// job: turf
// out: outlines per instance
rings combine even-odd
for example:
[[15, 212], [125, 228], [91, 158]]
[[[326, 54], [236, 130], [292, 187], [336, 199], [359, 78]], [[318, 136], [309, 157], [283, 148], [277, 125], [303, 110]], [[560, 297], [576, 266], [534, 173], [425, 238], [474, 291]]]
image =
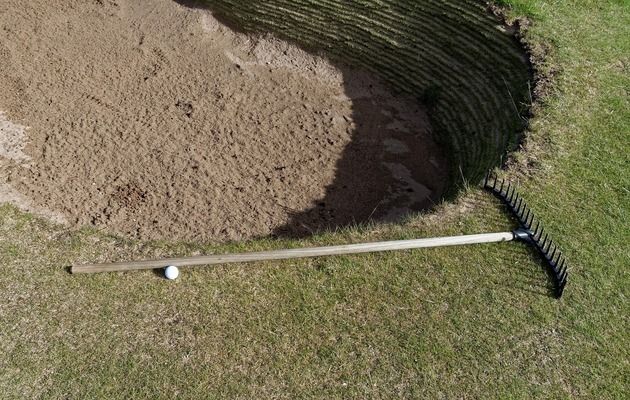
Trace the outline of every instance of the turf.
[[556, 74], [537, 108], [522, 150], [516, 154], [506, 175], [518, 182], [529, 203], [544, 220], [571, 262], [570, 281], [562, 300], [550, 298], [541, 265], [523, 244], [503, 244], [185, 270], [181, 279], [170, 283], [151, 272], [72, 277], [65, 268], [73, 262], [235, 250], [256, 250], [286, 246], [490, 231], [512, 227], [503, 208], [491, 197], [472, 187], [453, 204], [441, 206], [436, 216], [418, 216], [403, 226], [361, 227], [301, 241], [280, 242], [268, 240], [225, 246], [132, 242], [93, 231], [69, 232], [6, 206], [0, 207], [0, 390], [2, 398], [185, 398], [256, 397], [382, 398], [403, 397], [450, 398], [623, 398], [629, 390], [628, 315], [630, 240], [629, 103], [630, 3], [620, 0], [513, 0], [514, 13], [528, 13], [534, 21], [526, 37], [534, 50], [549, 49], [542, 70]]

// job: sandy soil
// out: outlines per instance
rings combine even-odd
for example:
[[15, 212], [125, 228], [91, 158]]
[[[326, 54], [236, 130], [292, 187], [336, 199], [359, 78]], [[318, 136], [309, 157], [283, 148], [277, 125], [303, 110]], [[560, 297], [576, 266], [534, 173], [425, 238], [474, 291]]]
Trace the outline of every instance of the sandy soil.
[[393, 94], [386, 85], [364, 71], [331, 62], [269, 36], [256, 37], [234, 32], [217, 21], [209, 11], [187, 7], [170, 0], [33, 0], [29, 1], [4, 0], [0, 14], [0, 152], [0, 201], [10, 201], [25, 209], [54, 217], [72, 226], [92, 225], [119, 234], [146, 239], [234, 240], [267, 235], [295, 235], [367, 220], [396, 220], [410, 211], [428, 207], [441, 196], [445, 181], [445, 160], [432, 140], [426, 112], [414, 99]]

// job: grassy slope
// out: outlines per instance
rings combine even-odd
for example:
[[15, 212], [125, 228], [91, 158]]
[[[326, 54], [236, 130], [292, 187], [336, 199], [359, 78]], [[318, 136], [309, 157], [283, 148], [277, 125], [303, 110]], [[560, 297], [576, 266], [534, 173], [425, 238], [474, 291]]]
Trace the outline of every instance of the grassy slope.
[[[231, 249], [238, 248], [132, 243], [87, 231], [68, 233], [5, 206], [0, 207], [0, 327], [0, 393], [7, 398], [68, 396], [74, 398], [139, 396], [204, 398], [231, 395], [366, 397], [426, 396], [499, 398], [560, 397], [621, 398], [629, 389], [628, 290], [630, 187], [628, 127], [630, 9], [626, 1], [580, 0], [512, 0], [517, 9], [533, 14], [536, 21], [528, 36], [533, 43], [552, 42], [555, 48], [549, 62], [562, 67], [553, 92], [534, 120], [525, 153], [518, 156], [511, 174], [560, 243], [572, 263], [570, 284], [561, 302], [547, 297], [541, 269], [525, 247], [515, 244], [495, 245], [238, 266], [189, 271], [176, 283], [167, 282], [150, 272], [70, 277], [62, 267], [74, 261]], [[444, 206], [441, 214], [449, 223], [430, 218], [417, 218], [404, 227], [376, 227], [315, 238], [309, 242], [325, 243], [503, 229], [509, 226], [499, 205], [484, 194], [472, 189], [456, 205]], [[237, 246], [241, 249], [277, 248], [283, 244], [265, 241]], [[518, 173], [528, 164], [530, 175]]]
[[[450, 180], [458, 182], [461, 178], [479, 180], [490, 166], [496, 166], [514, 146], [524, 127], [521, 113], [527, 109], [530, 73], [527, 61], [523, 58], [522, 49], [510, 34], [502, 34], [495, 28], [499, 21], [484, 11], [483, 0], [380, 0], [356, 1], [316, 0], [276, 0], [261, 2], [237, 0], [204, 0], [210, 9], [248, 31], [271, 32], [307, 48], [322, 49], [333, 59], [365, 67], [393, 87], [419, 97], [430, 109], [432, 128], [435, 138], [442, 144], [449, 159]], [[459, 185], [449, 185], [453, 193]]]

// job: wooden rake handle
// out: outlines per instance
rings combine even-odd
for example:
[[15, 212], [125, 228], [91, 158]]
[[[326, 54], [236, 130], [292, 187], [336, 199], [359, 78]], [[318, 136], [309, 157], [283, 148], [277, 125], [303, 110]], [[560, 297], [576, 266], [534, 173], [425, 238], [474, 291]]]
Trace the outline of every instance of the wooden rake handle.
[[163, 268], [172, 265], [177, 267], [249, 262], [340, 255], [425, 248], [510, 241], [515, 239], [515, 234], [510, 232], [480, 234], [406, 240], [388, 241], [330, 246], [279, 250], [230, 254], [197, 256], [126, 262], [77, 265], [71, 266], [72, 274], [139, 270]]

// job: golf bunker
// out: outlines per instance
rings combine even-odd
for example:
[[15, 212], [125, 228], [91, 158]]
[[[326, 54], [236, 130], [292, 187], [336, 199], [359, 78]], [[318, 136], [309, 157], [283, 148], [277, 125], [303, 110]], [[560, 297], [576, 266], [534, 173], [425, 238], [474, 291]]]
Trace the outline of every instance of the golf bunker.
[[129, 237], [176, 240], [237, 240], [265, 236], [301, 235], [367, 221], [399, 221], [411, 213], [431, 208], [464, 179], [475, 180], [514, 147], [522, 130], [530, 76], [526, 55], [511, 33], [479, 1], [449, 0], [354, 2], [320, 1], [317, 6], [301, 1], [209, 1], [204, 4], [166, 0], [42, 1], [8, 1], [0, 17], [0, 199], [75, 227], [90, 226]]

